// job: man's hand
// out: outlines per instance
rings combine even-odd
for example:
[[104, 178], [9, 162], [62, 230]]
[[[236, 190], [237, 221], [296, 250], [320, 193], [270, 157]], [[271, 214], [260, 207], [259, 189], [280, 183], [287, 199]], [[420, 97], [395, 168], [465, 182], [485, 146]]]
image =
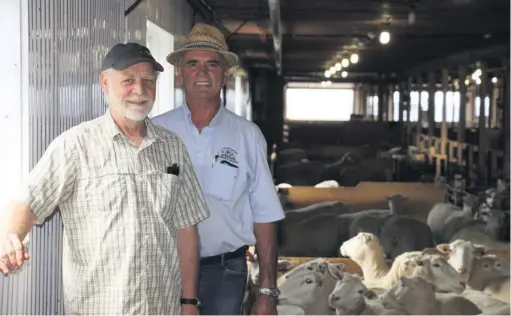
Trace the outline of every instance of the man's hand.
[[18, 236], [14, 234], [9, 234], [3, 236], [0, 240], [0, 270], [6, 277], [10, 271], [11, 272], [17, 270], [22, 266], [23, 262], [29, 259], [28, 249], [24, 247]]
[[277, 299], [269, 296], [267, 295], [258, 294], [251, 311], [251, 315], [278, 315], [276, 307], [277, 303]]
[[182, 304], [181, 307], [181, 315], [200, 315], [199, 309], [196, 305], [186, 304]]

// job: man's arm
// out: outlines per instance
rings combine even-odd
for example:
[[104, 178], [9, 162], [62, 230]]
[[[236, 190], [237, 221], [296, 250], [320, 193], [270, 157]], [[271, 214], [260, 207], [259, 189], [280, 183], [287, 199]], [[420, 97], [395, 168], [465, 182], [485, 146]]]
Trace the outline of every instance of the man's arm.
[[182, 172], [179, 183], [180, 183], [177, 194], [176, 209], [173, 218], [173, 222], [177, 230], [177, 237], [178, 251], [180, 260], [182, 277], [182, 296], [185, 298], [197, 298], [198, 277], [199, 269], [199, 240], [197, 224], [205, 219], [210, 215], [199, 183], [197, 177], [190, 160], [189, 154], [183, 143], [181, 148], [183, 156], [182, 159]]
[[182, 297], [187, 298], [197, 298], [199, 256], [198, 246], [198, 236], [197, 227], [194, 225], [177, 231], [177, 242], [182, 274]]
[[21, 241], [25, 239], [30, 231], [33, 224], [41, 224], [55, 209], [58, 204], [69, 197], [73, 191], [76, 172], [76, 158], [75, 151], [71, 143], [67, 141], [68, 134], [64, 134], [57, 137], [50, 145], [36, 165], [30, 172], [20, 192], [0, 215], [0, 270], [5, 273], [17, 268], [22, 264], [22, 260], [28, 260], [28, 254], [23, 249]]
[[256, 149], [250, 156], [253, 173], [251, 175], [251, 183], [249, 189], [249, 200], [254, 220], [254, 231], [256, 239], [256, 250], [260, 267], [259, 282], [261, 287], [266, 288], [272, 288], [276, 287], [278, 253], [277, 226], [276, 222], [284, 218], [284, 213], [277, 194], [275, 188], [267, 160], [267, 148], [266, 141], [259, 129], [254, 129], [255, 133], [254, 137], [257, 144]]
[[259, 276], [259, 285], [263, 288], [275, 288], [276, 286], [278, 251], [276, 228], [276, 223], [254, 223], [254, 229], [256, 240], [256, 250], [260, 269]]
[[0, 232], [3, 234], [12, 234], [17, 235], [20, 240], [22, 240], [27, 236], [31, 229], [36, 219], [34, 215], [27, 204], [21, 202], [13, 201], [7, 207], [0, 215]]

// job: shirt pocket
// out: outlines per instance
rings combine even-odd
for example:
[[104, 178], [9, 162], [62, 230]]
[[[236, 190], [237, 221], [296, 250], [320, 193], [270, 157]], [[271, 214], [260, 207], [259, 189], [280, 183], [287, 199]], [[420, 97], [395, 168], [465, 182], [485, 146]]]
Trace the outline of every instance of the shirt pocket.
[[160, 215], [165, 222], [169, 223], [171, 220], [174, 212], [176, 200], [177, 193], [179, 185], [179, 180], [178, 176], [171, 174], [165, 174], [156, 174], [150, 175], [151, 180], [150, 182], [151, 188], [150, 192], [152, 193], [150, 199], [156, 210]]
[[212, 167], [211, 171], [208, 178], [205, 193], [212, 195], [222, 200], [228, 201], [232, 199], [235, 186], [238, 175], [239, 168], [215, 162]]

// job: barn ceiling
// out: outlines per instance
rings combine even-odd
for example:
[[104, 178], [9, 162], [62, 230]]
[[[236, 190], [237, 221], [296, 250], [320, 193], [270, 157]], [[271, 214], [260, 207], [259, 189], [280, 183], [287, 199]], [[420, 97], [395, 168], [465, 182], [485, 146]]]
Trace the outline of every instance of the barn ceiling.
[[[281, 60], [281, 72], [287, 78], [323, 78], [326, 69], [354, 53], [359, 54], [359, 62], [346, 67], [350, 78], [371, 77], [381, 74], [399, 73], [420, 65], [425, 62], [457, 53], [502, 45], [509, 46], [510, 38], [510, 0], [285, 0], [275, 1], [280, 12], [270, 18], [269, 0], [188, 0], [193, 7], [211, 23], [216, 23], [226, 34], [230, 48], [239, 54], [245, 65], [251, 67], [276, 68], [277, 60]], [[280, 38], [282, 51], [280, 59], [276, 53], [272, 34], [276, 34], [278, 15], [280, 15]], [[389, 44], [382, 45], [378, 39], [382, 30], [387, 30], [391, 36]]]

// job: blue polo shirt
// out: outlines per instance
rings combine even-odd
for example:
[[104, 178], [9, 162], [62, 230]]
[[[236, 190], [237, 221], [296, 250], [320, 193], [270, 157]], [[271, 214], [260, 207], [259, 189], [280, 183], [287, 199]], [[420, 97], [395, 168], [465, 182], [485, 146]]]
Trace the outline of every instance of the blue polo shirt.
[[153, 122], [177, 134], [185, 144], [189, 153], [210, 211], [210, 217], [198, 224], [201, 257], [211, 256], [235, 250], [244, 245], [254, 245], [256, 241], [252, 224], [278, 221], [284, 218], [284, 212], [277, 195], [267, 161], [267, 143], [258, 126], [221, 106], [211, 123], [200, 132], [193, 124], [188, 106], [184, 105], [153, 118]]

